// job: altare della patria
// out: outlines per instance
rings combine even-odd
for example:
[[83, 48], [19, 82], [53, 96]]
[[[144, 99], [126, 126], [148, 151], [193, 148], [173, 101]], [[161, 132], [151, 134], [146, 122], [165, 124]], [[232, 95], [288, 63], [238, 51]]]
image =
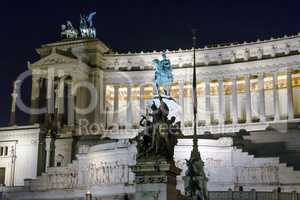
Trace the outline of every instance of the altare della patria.
[[[200, 48], [196, 46], [196, 35], [194, 31], [190, 49], [166, 50], [162, 51], [118, 53], [97, 38], [97, 34], [93, 19], [97, 16], [95, 11], [86, 15], [79, 15], [78, 28], [69, 21], [61, 26], [61, 38], [56, 42], [41, 45], [36, 50], [40, 60], [28, 63], [28, 70], [17, 77], [12, 87], [10, 121], [7, 126], [0, 128], [0, 200], [134, 200], [300, 200], [300, 34], [251, 42], [223, 44]], [[25, 79], [31, 79], [31, 104], [27, 107], [21, 97], [21, 87]], [[17, 109], [30, 113], [30, 120], [24, 125], [18, 124]]]

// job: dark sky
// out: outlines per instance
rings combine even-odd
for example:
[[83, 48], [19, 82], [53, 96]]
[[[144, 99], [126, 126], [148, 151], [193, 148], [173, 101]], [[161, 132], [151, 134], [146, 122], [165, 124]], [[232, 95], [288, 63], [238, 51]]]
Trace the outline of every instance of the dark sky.
[[[293, 34], [300, 32], [300, 2], [284, 0], [278, 1], [250, 0], [219, 1], [211, 0], [184, 0], [178, 1], [140, 0], [136, 1], [116, 0], [45, 0], [41, 1], [21, 0], [1, 0], [0, 7], [1, 30], [0, 35], [1, 40], [0, 57], [0, 125], [7, 124], [9, 118], [10, 100], [10, 95], [12, 88], [12, 82], [19, 74], [27, 69], [27, 61], [34, 61], [38, 59], [34, 49], [44, 43], [53, 42], [59, 39], [60, 25], [67, 20], [71, 20], [78, 27], [79, 14], [91, 11], [97, 11], [95, 22], [99, 38], [113, 49], [121, 52], [154, 50], [186, 48], [191, 48], [191, 38], [190, 29], [194, 27], [199, 29], [198, 38], [199, 46], [218, 43], [252, 41], [258, 38], [263, 39]], [[28, 101], [30, 93], [29, 80], [23, 90], [23, 94]], [[23, 114], [18, 121], [24, 121]]]

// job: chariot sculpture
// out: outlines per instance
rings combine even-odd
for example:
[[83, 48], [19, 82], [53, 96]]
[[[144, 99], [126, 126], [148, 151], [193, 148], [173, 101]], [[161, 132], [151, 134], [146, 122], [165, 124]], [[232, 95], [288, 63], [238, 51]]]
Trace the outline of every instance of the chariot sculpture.
[[71, 21], [67, 21], [67, 23], [61, 25], [61, 35], [63, 38], [70, 39], [77, 39], [79, 36], [79, 32], [82, 39], [83, 38], [96, 38], [96, 29], [93, 24], [93, 18], [96, 14], [96, 12], [93, 12], [86, 16], [84, 15], [80, 15], [80, 22], [79, 31], [72, 25]]
[[96, 28], [94, 27], [92, 19], [96, 14], [96, 12], [93, 12], [88, 15], [89, 16], [81, 15], [80, 16], [80, 27], [81, 37], [86, 38], [95, 38], [96, 36]]
[[61, 36], [66, 38], [69, 39], [74, 39], [78, 38], [78, 32], [73, 26], [71, 22], [72, 21], [67, 21], [66, 25], [64, 24], [61, 25], [62, 33], [61, 31]]

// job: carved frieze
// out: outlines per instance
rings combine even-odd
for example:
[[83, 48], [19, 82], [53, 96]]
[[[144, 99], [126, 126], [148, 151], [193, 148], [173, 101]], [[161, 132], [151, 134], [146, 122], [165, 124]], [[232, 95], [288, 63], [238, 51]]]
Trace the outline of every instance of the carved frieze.
[[119, 161], [111, 162], [100, 162], [94, 161], [88, 164], [88, 181], [90, 185], [94, 185], [113, 184], [121, 184], [128, 183], [129, 181], [129, 169], [128, 164]]

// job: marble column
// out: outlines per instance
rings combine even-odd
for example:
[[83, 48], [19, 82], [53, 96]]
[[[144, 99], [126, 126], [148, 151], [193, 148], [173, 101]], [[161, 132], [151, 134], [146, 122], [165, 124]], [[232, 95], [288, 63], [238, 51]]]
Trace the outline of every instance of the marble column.
[[108, 125], [108, 115], [109, 107], [110, 106], [106, 105], [106, 100], [107, 86], [104, 82], [103, 80], [103, 84], [101, 88], [102, 90], [103, 91], [99, 93], [101, 94], [99, 98], [100, 98], [100, 102], [102, 106], [101, 108], [100, 106], [100, 112], [104, 113], [102, 115], [102, 119], [101, 123], [104, 123], [106, 128], [109, 128], [107, 127]]
[[102, 71], [98, 71], [97, 76], [96, 82], [97, 80], [96, 88], [98, 91], [98, 102], [95, 103], [99, 104], [99, 106], [97, 105], [96, 113], [95, 114], [96, 116], [100, 116], [100, 119], [97, 119], [96, 123], [107, 124], [107, 119], [106, 114], [107, 116], [106, 109], [106, 104], [105, 106], [106, 98], [106, 85], [104, 82], [104, 75]]
[[127, 106], [126, 113], [127, 121], [126, 125], [128, 128], [132, 128], [133, 119], [132, 106], [132, 87], [133, 86], [129, 85], [127, 87]]
[[10, 123], [8, 124], [12, 125], [15, 125], [16, 123], [16, 102], [19, 95], [19, 81], [17, 80], [15, 81], [14, 82], [13, 87], [13, 91], [11, 95], [12, 97], [11, 111], [10, 116]]
[[184, 86], [185, 84], [184, 80], [180, 80], [178, 83], [179, 89], [179, 96], [178, 101], [179, 99], [179, 104], [181, 107], [182, 111], [181, 115], [181, 119], [182, 127], [184, 126]]
[[92, 81], [91, 81], [95, 89], [95, 95], [97, 95], [97, 99], [95, 107], [92, 113], [93, 116], [92, 119], [95, 123], [100, 123], [104, 116], [102, 116], [102, 112], [99, 111], [102, 109], [100, 109], [102, 102], [100, 97], [103, 95], [101, 95], [103, 88], [100, 89], [100, 88], [102, 85], [101, 81], [100, 80], [100, 75], [98, 70], [96, 68], [92, 73]]
[[54, 103], [54, 72], [53, 72], [49, 70], [48, 72], [47, 85], [47, 111], [46, 115], [45, 122], [48, 123], [50, 118], [50, 115], [54, 113], [55, 106]]
[[232, 79], [232, 95], [231, 108], [232, 122], [233, 124], [237, 124], [238, 122], [238, 101], [237, 97], [238, 99], [237, 92], [237, 79], [238, 78], [234, 77]]
[[265, 98], [264, 81], [264, 75], [265, 74], [261, 73], [259, 74], [258, 75], [258, 90], [259, 94], [258, 105], [259, 110], [258, 110], [260, 122], [264, 122], [266, 121], [265, 106]]
[[119, 124], [119, 87], [118, 85], [114, 85], [114, 100], [113, 105], [114, 109], [113, 116], [113, 123], [115, 124]]
[[218, 100], [219, 106], [218, 119], [219, 125], [223, 125], [225, 121], [225, 105], [224, 100], [225, 102], [224, 93], [224, 84], [223, 79], [218, 79]]
[[211, 113], [211, 108], [210, 93], [210, 81], [211, 80], [207, 79], [205, 81], [205, 105], [206, 121], [206, 125], [211, 125], [211, 118], [212, 120]]
[[289, 70], [287, 72], [287, 98], [288, 114], [288, 118], [289, 120], [294, 119], [293, 101], [293, 95], [292, 78], [292, 72], [293, 71]]
[[35, 110], [39, 108], [39, 104], [40, 88], [40, 77], [33, 75], [32, 78], [32, 83], [31, 100], [31, 109], [33, 110], [30, 114], [30, 118], [29, 122], [30, 124], [34, 124], [38, 122], [38, 115], [32, 112]]
[[140, 115], [145, 114], [145, 98], [144, 100], [145, 96], [144, 98], [145, 94], [145, 90], [144, 92], [145, 86], [142, 84], [140, 87]]
[[274, 117], [274, 121], [280, 120], [280, 112], [279, 101], [278, 84], [278, 76], [277, 72], [273, 72], [272, 74], [273, 80], [272, 78], [273, 88], [273, 103]]
[[251, 123], [252, 121], [252, 108], [251, 104], [252, 106], [251, 95], [251, 88], [250, 75], [246, 75], [245, 78], [245, 102], [246, 118], [246, 123]]
[[[82, 127], [80, 124], [82, 124], [83, 120], [87, 120], [92, 123], [91, 118], [92, 110], [88, 111], [87, 108], [89, 108], [90, 104], [90, 103], [94, 103], [96, 101], [90, 102], [90, 100], [94, 97], [92, 96], [96, 94], [91, 94], [88, 88], [84, 86], [85, 82], [89, 82], [89, 78], [86, 74], [82, 73], [79, 73], [75, 72], [72, 76], [72, 80], [74, 83], [75, 103], [75, 108], [76, 106], [75, 113], [75, 125], [77, 125], [77, 124]], [[81, 133], [79, 134], [89, 134], [84, 132], [87, 130], [85, 128], [81, 128]], [[87, 98], [90, 94], [91, 98]]]
[[47, 172], [49, 167], [50, 167], [50, 154], [51, 148], [50, 150], [51, 143], [51, 139], [48, 135], [48, 137], [46, 137], [46, 142], [44, 143], [46, 143], [45, 147], [46, 157], [45, 168], [45, 172]]
[[11, 172], [10, 181], [10, 186], [15, 186], [15, 173], [16, 157], [16, 142], [11, 148], [11, 170], [10, 168]]
[[64, 105], [65, 107], [64, 102], [65, 79], [66, 78], [62, 77], [59, 79], [58, 92], [58, 108], [57, 112], [58, 118], [58, 123], [62, 126], [64, 110], [65, 110]]
[[75, 117], [75, 110], [74, 112], [75, 108], [74, 109], [75, 101], [75, 93], [72, 92], [73, 88], [73, 82], [74, 81], [70, 80], [67, 82], [68, 92], [68, 101], [67, 99], [68, 105], [68, 126], [70, 127], [74, 127]]
[[[77, 126], [77, 123], [79, 126], [79, 120], [81, 116], [78, 109], [81, 108], [80, 100], [82, 95], [80, 94], [81, 90], [82, 89], [78, 87], [79, 82], [80, 84], [80, 79], [78, 74], [76, 73], [77, 74], [72, 74], [71, 91], [71, 95], [73, 96], [74, 116], [74, 126]], [[70, 106], [72, 106], [71, 104]]]

